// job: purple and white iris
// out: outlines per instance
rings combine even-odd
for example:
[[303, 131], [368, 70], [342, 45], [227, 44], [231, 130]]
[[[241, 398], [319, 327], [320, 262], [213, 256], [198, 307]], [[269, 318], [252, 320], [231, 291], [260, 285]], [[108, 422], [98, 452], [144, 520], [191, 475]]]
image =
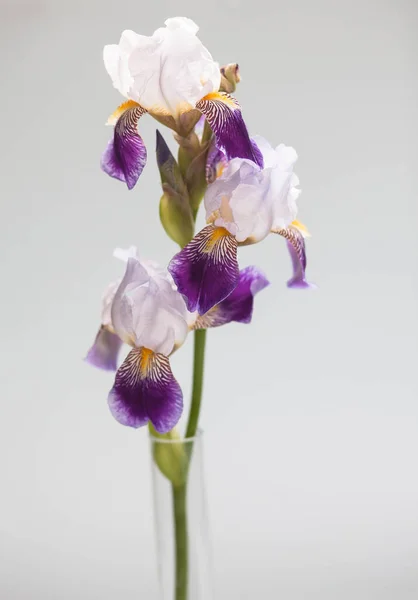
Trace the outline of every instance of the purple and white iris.
[[238, 246], [252, 244], [262, 241], [271, 233], [276, 233], [286, 238], [291, 255], [294, 273], [287, 285], [292, 288], [314, 287], [306, 281], [305, 273], [306, 265], [305, 239], [308, 235], [306, 228], [296, 220], [299, 180], [292, 170], [297, 158], [295, 150], [282, 144], [274, 149], [262, 138], [258, 136], [253, 139], [263, 155], [264, 168], [249, 159], [235, 158], [230, 160], [217, 179], [208, 186], [204, 199], [208, 225], [170, 261], [169, 270], [180, 292], [185, 296], [188, 309], [204, 314], [234, 291], [239, 281], [239, 269], [237, 257]]
[[[139, 258], [135, 247], [115, 251], [115, 256], [126, 262], [126, 271], [122, 279], [110, 285], [103, 298], [101, 324], [93, 345], [86, 356], [87, 362], [102, 369], [116, 371], [115, 381], [107, 399], [111, 412], [120, 423], [135, 428], [151, 422], [158, 433], [170, 432], [177, 423], [184, 407], [182, 391], [171, 370], [170, 355], [185, 343], [189, 331], [217, 327], [231, 322], [250, 323], [255, 295], [269, 284], [266, 278], [255, 266], [240, 270], [237, 256], [239, 247], [260, 242], [273, 232], [286, 239], [294, 272], [288, 283], [289, 288], [314, 288], [307, 280], [305, 238], [310, 234], [298, 220], [299, 179], [294, 172], [297, 155], [294, 149], [283, 144], [274, 148], [261, 137], [250, 138], [237, 101], [230, 95], [239, 79], [237, 63], [221, 69], [197, 37], [198, 27], [191, 19], [177, 17], [168, 20], [149, 37], [128, 30], [123, 32], [119, 44], [105, 46], [104, 63], [115, 87], [126, 100], [107, 121], [115, 130], [102, 158], [102, 169], [111, 176], [125, 182], [130, 190], [134, 187], [146, 163], [147, 151], [137, 129], [139, 118], [146, 113], [173, 130], [180, 147], [177, 163], [161, 134], [157, 131], [157, 159], [164, 193], [160, 205], [160, 217], [166, 231], [182, 248], [172, 259], [167, 270]], [[192, 238], [198, 210], [203, 197], [207, 225]], [[132, 349], [118, 368], [119, 354], [124, 343]]]
[[[151, 422], [159, 433], [169, 432], [177, 423], [182, 413], [183, 403], [182, 391], [172, 372], [169, 359], [170, 355], [182, 345], [191, 330], [220, 326], [232, 322], [250, 323], [252, 316], [254, 295], [268, 285], [266, 277], [256, 267], [247, 267], [238, 274], [238, 283], [233, 293], [222, 302], [203, 315], [189, 312], [183, 297], [177, 290], [169, 273], [154, 263], [143, 261], [139, 258], [134, 247], [126, 251], [118, 250], [114, 254], [127, 262], [125, 274], [122, 280], [110, 285], [104, 297], [102, 312], [102, 323], [95, 341], [85, 359], [95, 366], [105, 369], [117, 370], [114, 384], [108, 396], [109, 407], [114, 417], [123, 425], [139, 427]], [[124, 342], [132, 348], [121, 366], [117, 369], [117, 360], [120, 348]]]
[[123, 31], [119, 44], [105, 46], [103, 56], [106, 69], [110, 76], [114, 87], [127, 99], [108, 120], [108, 124], [114, 125], [114, 134], [103, 155], [101, 164], [104, 171], [113, 177], [125, 182], [130, 190], [134, 187], [146, 163], [147, 155], [145, 145], [137, 130], [138, 120], [146, 112], [186, 138], [203, 114], [216, 136], [218, 146], [223, 148], [228, 158], [238, 157], [251, 159], [262, 167], [262, 156], [254, 142], [250, 140], [238, 102], [230, 95], [219, 91], [221, 83], [221, 72], [218, 65], [196, 35], [199, 28], [192, 20], [182, 17], [167, 19], [164, 27], [157, 29], [152, 36], [141, 35], [129, 30]]

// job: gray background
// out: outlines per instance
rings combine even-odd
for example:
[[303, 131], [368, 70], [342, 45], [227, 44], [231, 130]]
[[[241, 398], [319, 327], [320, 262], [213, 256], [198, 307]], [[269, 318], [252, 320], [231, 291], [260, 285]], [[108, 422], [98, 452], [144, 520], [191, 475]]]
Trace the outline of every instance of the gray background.
[[[200, 37], [220, 63], [239, 61], [243, 78], [238, 93], [250, 131], [295, 146], [300, 156], [297, 172], [301, 180], [300, 216], [314, 235], [309, 242], [309, 277], [321, 287], [313, 294], [286, 290], [290, 267], [284, 241], [273, 236], [258, 246], [241, 250], [240, 263], [261, 265], [273, 284], [258, 297], [254, 323], [210, 332], [202, 424], [207, 432], [206, 464], [219, 600], [264, 598], [340, 600], [410, 600], [418, 598], [417, 367], [416, 189], [417, 89], [417, 4], [412, 1], [270, 1], [213, 0], [208, 2], [79, 1], [2, 2], [0, 19], [1, 111], [1, 250], [2, 274], [0, 466], [0, 599], [127, 600], [157, 597], [147, 431], [122, 428], [109, 415], [105, 398], [113, 378], [88, 367], [81, 361], [96, 332], [103, 286], [120, 274], [120, 264], [110, 256], [115, 246], [138, 245], [142, 254], [166, 263], [176, 249], [158, 226], [159, 184], [153, 154], [156, 123], [150, 117], [141, 120], [141, 131], [149, 149], [149, 163], [133, 193], [101, 173], [97, 163], [111, 131], [102, 125], [121, 100], [104, 71], [101, 55], [103, 44], [117, 42], [124, 27], [150, 34], [169, 16], [188, 15], [201, 26]], [[192, 340], [174, 359], [173, 367], [188, 399]]]

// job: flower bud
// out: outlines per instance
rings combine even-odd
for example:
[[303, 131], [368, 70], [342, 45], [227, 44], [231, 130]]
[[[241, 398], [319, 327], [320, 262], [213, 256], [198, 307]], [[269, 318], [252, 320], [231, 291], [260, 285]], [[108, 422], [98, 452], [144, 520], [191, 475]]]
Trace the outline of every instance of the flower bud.
[[163, 195], [160, 201], [160, 219], [165, 230], [171, 239], [183, 247], [192, 239], [194, 232], [194, 222], [188, 190], [178, 165], [163, 137], [157, 129], [157, 146], [156, 151], [158, 168], [159, 168], [163, 190]]
[[163, 194], [160, 200], [160, 219], [165, 231], [169, 237], [183, 248], [190, 242], [194, 234], [194, 220], [188, 198], [178, 193], [168, 184], [163, 184]]
[[[149, 427], [151, 435], [154, 459], [159, 469], [163, 475], [177, 487], [183, 485], [187, 477], [188, 461], [188, 457], [185, 445], [180, 443], [180, 436], [176, 428], [165, 434], [159, 434], [151, 424]], [[161, 440], [165, 441], [166, 443], [162, 443]], [[177, 443], [168, 443], [170, 442], [179, 442]]]
[[241, 80], [239, 72], [239, 67], [238, 63], [232, 63], [220, 68], [221, 71], [221, 80], [220, 91], [228, 93], [232, 93], [236, 91], [236, 86]]

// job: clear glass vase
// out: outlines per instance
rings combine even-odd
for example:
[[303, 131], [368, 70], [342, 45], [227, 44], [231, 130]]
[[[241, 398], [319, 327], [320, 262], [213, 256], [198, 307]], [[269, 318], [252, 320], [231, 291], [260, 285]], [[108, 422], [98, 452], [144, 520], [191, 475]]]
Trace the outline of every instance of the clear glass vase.
[[157, 437], [151, 433], [152, 466], [160, 591], [160, 600], [213, 600], [212, 581], [212, 567], [203, 463], [203, 435], [200, 430], [194, 438], [180, 439], [173, 433]]

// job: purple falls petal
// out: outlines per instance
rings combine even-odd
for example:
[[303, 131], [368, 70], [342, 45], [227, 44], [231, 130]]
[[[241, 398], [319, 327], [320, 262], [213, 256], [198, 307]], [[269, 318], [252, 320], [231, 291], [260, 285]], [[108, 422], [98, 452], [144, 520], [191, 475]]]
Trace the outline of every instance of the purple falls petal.
[[106, 370], [116, 371], [117, 367], [117, 361], [122, 342], [118, 336], [108, 330], [105, 326], [101, 326], [97, 334], [93, 345], [88, 352], [85, 361], [94, 366], [101, 369]]
[[147, 157], [146, 149], [143, 141], [137, 131], [137, 126], [139, 118], [147, 111], [138, 105], [124, 111], [119, 118], [115, 125], [113, 138], [110, 140], [101, 160], [101, 168], [109, 175], [124, 182], [126, 182], [128, 189], [132, 189], [135, 185], [146, 163]]
[[204, 314], [230, 294], [238, 284], [239, 278], [239, 269], [237, 259], [237, 241], [226, 229], [209, 225], [196, 235], [191, 242], [184, 247], [171, 261], [168, 268], [180, 292], [186, 299], [187, 307], [190, 312], [197, 310], [200, 314]]
[[260, 168], [263, 168], [264, 163], [262, 154], [255, 143], [250, 139], [241, 111], [239, 104], [233, 97], [225, 93], [219, 92], [207, 96], [198, 102], [196, 106], [205, 116], [216, 136], [217, 146], [224, 149], [229, 160], [237, 157], [251, 160], [257, 164]]
[[117, 372], [114, 385], [108, 396], [108, 403], [112, 414], [118, 422], [124, 425], [136, 428], [146, 425], [150, 421], [159, 433], [167, 433], [176, 425], [182, 413], [183, 407], [183, 396], [180, 386], [173, 376], [168, 358], [164, 355], [155, 353], [145, 348], [135, 348], [130, 352]]
[[301, 232], [297, 228], [290, 226], [286, 228], [278, 230], [277, 233], [282, 236], [287, 240], [287, 245], [291, 258], [293, 270], [293, 276], [287, 283], [288, 288], [311, 289], [316, 289], [316, 285], [308, 282], [305, 275], [307, 264], [305, 241]]
[[225, 154], [216, 144], [214, 139], [211, 145], [207, 156], [206, 167], [206, 180], [208, 184], [212, 183], [221, 175], [223, 170], [227, 165], [227, 158]]
[[194, 329], [199, 329], [213, 327], [217, 327], [234, 321], [242, 323], [250, 323], [252, 317], [255, 294], [269, 285], [269, 282], [261, 270], [254, 266], [250, 266], [240, 271], [238, 284], [231, 294], [205, 314], [197, 318]]

